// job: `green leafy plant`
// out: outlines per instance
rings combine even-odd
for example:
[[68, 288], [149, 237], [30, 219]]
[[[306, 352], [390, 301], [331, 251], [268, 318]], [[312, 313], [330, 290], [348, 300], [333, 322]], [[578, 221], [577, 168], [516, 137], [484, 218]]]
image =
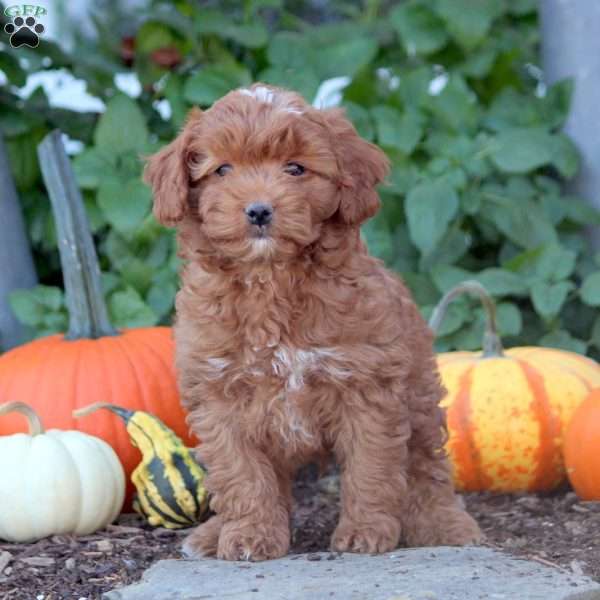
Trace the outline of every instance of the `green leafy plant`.
[[[311, 6], [276, 0], [247, 0], [243, 3], [152, 2], [124, 20], [122, 9], [98, 11], [95, 21], [99, 35], [95, 43], [81, 39], [71, 56], [46, 43], [36, 51], [26, 72], [13, 49], [0, 50], [0, 65], [15, 87], [21, 86], [28, 71], [59, 67], [68, 69], [86, 81], [89, 89], [107, 103], [101, 116], [53, 110], [40, 89], [27, 102], [19, 99], [8, 84], [1, 89], [0, 129], [8, 139], [15, 176], [23, 202], [42, 282], [57, 289], [61, 285], [52, 224], [40, 180], [34, 146], [49, 128], [58, 126], [86, 145], [73, 161], [96, 239], [111, 316], [119, 327], [169, 322], [178, 277], [173, 233], [157, 225], [150, 214], [151, 194], [140, 182], [143, 157], [177, 134], [191, 105], [206, 107], [229, 90], [257, 80], [293, 88], [312, 101], [322, 80], [342, 76], [350, 78], [340, 100], [362, 136], [383, 146], [394, 167], [387, 184], [381, 187], [384, 208], [362, 230], [371, 250], [404, 277], [426, 317], [443, 293], [465, 278], [480, 281], [497, 300], [499, 330], [508, 343], [552, 345], [600, 356], [600, 256], [593, 254], [583, 233], [584, 225], [600, 225], [600, 215], [587, 203], [564, 192], [564, 182], [578, 173], [578, 151], [560, 129], [568, 114], [572, 85], [568, 80], [546, 88], [538, 67], [538, 29], [535, 0], [486, 0], [475, 4], [467, 0], [407, 0], [388, 8], [378, 1], [334, 3], [319, 15]], [[438, 339], [439, 349], [475, 349], [479, 344], [484, 315], [467, 297], [452, 307]], [[20, 292], [12, 300], [18, 315], [40, 335], [63, 323], [38, 321], [29, 306], [42, 291]], [[135, 100], [117, 91], [114, 74], [130, 70], [137, 74], [143, 90]]]

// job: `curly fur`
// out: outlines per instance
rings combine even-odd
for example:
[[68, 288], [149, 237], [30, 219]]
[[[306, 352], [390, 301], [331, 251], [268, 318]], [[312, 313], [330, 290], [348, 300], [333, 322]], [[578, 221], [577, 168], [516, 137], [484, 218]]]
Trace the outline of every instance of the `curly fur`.
[[[341, 468], [341, 519], [330, 544], [338, 551], [382, 552], [394, 549], [401, 542], [410, 545], [464, 544], [479, 541], [481, 532], [454, 495], [449, 465], [443, 447], [446, 437], [444, 414], [438, 404], [443, 394], [432, 350], [432, 336], [403, 283], [365, 250], [358, 226], [378, 211], [379, 199], [375, 189], [389, 170], [384, 152], [359, 137], [340, 109], [315, 110], [293, 93], [259, 84], [230, 93], [205, 112], [194, 110], [179, 137], [148, 160], [146, 176], [154, 191], [156, 217], [163, 223], [177, 226], [180, 252], [184, 260], [181, 289], [176, 300], [176, 357], [182, 400], [189, 413], [189, 424], [202, 442], [196, 452], [208, 470], [207, 484], [216, 516], [198, 527], [185, 542], [190, 553], [237, 560], [262, 560], [286, 555], [290, 542], [291, 481], [298, 466], [332, 453]], [[257, 200], [273, 206], [273, 219], [264, 237], [248, 221], [243, 209]], [[283, 169], [290, 160], [304, 166], [307, 172], [295, 178]], [[214, 172], [224, 162], [234, 167], [222, 177]]]

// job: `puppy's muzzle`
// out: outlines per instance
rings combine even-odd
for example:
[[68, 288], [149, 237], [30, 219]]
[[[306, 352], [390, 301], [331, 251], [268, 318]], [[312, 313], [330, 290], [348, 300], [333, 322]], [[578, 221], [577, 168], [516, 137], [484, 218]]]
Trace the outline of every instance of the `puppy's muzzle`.
[[245, 214], [250, 224], [260, 226], [268, 225], [272, 221], [273, 210], [270, 204], [256, 202], [251, 204], [245, 208]]

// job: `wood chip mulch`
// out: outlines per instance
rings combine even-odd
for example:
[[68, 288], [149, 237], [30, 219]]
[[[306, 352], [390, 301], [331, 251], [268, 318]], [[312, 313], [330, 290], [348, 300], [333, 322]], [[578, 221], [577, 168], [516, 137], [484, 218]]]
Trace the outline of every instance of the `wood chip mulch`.
[[[136, 514], [121, 515], [117, 523], [95, 534], [81, 537], [56, 536], [31, 544], [0, 543], [0, 600], [97, 600], [103, 592], [138, 581], [144, 570], [160, 559], [180, 557], [180, 544], [187, 532], [150, 528]], [[464, 495], [466, 505], [479, 522], [487, 537], [486, 545], [576, 574], [586, 574], [600, 582], [600, 502], [581, 502], [569, 489], [550, 494], [496, 495], [485, 493]], [[338, 517], [338, 479], [334, 474], [318, 480], [313, 472], [308, 471], [296, 482], [295, 493], [297, 503], [293, 519], [293, 553], [308, 553], [326, 550]]]

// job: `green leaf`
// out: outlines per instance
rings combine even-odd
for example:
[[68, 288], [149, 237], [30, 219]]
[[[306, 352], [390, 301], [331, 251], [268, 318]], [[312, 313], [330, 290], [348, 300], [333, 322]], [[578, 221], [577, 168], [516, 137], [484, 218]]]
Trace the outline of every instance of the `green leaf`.
[[545, 335], [537, 341], [540, 346], [562, 349], [582, 354], [585, 354], [588, 345], [583, 341], [573, 337], [567, 330], [555, 330]]
[[574, 287], [573, 283], [569, 281], [563, 281], [553, 284], [541, 281], [539, 281], [533, 284], [531, 292], [532, 302], [537, 313], [542, 317], [546, 319], [551, 319], [557, 316], [566, 300], [568, 294]]
[[353, 102], [345, 101], [343, 105], [346, 112], [346, 116], [351, 120], [360, 136], [370, 141], [374, 139], [374, 128], [368, 111], [361, 106]]
[[19, 61], [13, 56], [4, 51], [0, 51], [0, 71], [3, 71], [7, 78], [10, 85], [13, 85], [17, 87], [21, 87], [25, 85], [26, 81], [26, 71], [19, 65]]
[[37, 132], [29, 132], [25, 134], [13, 137], [5, 140], [12, 172], [17, 188], [20, 192], [34, 188], [39, 179], [40, 174], [37, 153], [37, 146], [42, 136]]
[[423, 66], [402, 74], [398, 91], [402, 99], [406, 106], [418, 108], [427, 105], [430, 99], [429, 92], [430, 82], [435, 75], [433, 69], [429, 66]]
[[79, 186], [84, 189], [97, 189], [102, 181], [106, 178], [107, 174], [114, 172], [115, 166], [115, 157], [113, 153], [108, 151], [104, 148], [92, 148], [85, 149], [73, 159], [73, 167]]
[[377, 53], [378, 48], [376, 40], [368, 37], [347, 39], [334, 44], [330, 43], [321, 47], [316, 51], [314, 59], [312, 62], [314, 69], [318, 72], [322, 79], [341, 76], [347, 76], [352, 77], [361, 69], [370, 63]]
[[269, 44], [267, 51], [267, 56], [271, 65], [283, 68], [302, 69], [306, 67], [306, 57], [310, 55], [311, 49], [307, 37], [295, 32], [283, 31], [279, 31], [273, 36]]
[[507, 8], [508, 12], [514, 15], [519, 16], [523, 16], [532, 13], [536, 12], [538, 8], [538, 0], [510, 0], [510, 2], [507, 2]]
[[502, 336], [518, 336], [522, 329], [522, 320], [521, 313], [515, 304], [507, 302], [504, 302], [497, 305], [497, 314], [496, 314], [499, 333]]
[[482, 308], [475, 308], [469, 312], [468, 318], [463, 327], [451, 335], [450, 339], [452, 347], [459, 348], [462, 350], [473, 351], [480, 349], [482, 345], [483, 334], [485, 325], [485, 317]]
[[381, 219], [377, 216], [366, 223], [361, 227], [361, 235], [365, 238], [369, 252], [373, 255], [386, 261], [390, 261], [394, 255], [394, 251], [391, 233], [384, 223], [381, 223]]
[[206, 67], [189, 78], [184, 85], [184, 96], [187, 101], [194, 104], [198, 104], [202, 106], [208, 106], [230, 91], [239, 87], [243, 87], [251, 84], [252, 78], [249, 72], [243, 67], [232, 64], [224, 64]]
[[123, 233], [129, 233], [138, 227], [143, 219], [148, 215], [152, 199], [151, 190], [140, 180], [136, 179], [130, 180], [125, 183], [115, 178], [107, 178], [101, 182], [98, 190], [97, 201], [107, 221], [117, 230]]
[[241, 45], [250, 48], [259, 48], [265, 46], [268, 40], [268, 31], [262, 22], [255, 22], [231, 27], [225, 30], [224, 34]]
[[523, 280], [530, 283], [539, 280], [550, 282], [556, 282], [569, 277], [573, 273], [577, 257], [576, 253], [557, 244], [550, 244], [537, 247], [517, 255], [505, 263], [504, 267], [510, 271], [518, 273]]
[[389, 17], [392, 25], [396, 30], [408, 55], [422, 54], [426, 55], [435, 52], [445, 46], [448, 40], [448, 36], [443, 21], [428, 8], [425, 2], [417, 0], [410, 0], [397, 7], [391, 12]]
[[511, 129], [500, 132], [496, 137], [495, 146], [490, 156], [495, 165], [502, 171], [508, 173], [526, 173], [552, 162], [554, 156], [555, 138], [543, 128], [522, 128], [518, 129]]
[[498, 268], [489, 268], [482, 271], [475, 276], [476, 280], [482, 284], [490, 294], [497, 296], [514, 295], [524, 295], [527, 291], [527, 285], [518, 275], [510, 271]]
[[124, 290], [115, 292], [110, 296], [108, 304], [112, 323], [119, 329], [125, 328], [144, 327], [155, 325], [159, 319], [154, 311], [144, 302], [139, 294], [135, 289], [129, 287]]
[[572, 196], [567, 196], [563, 198], [566, 217], [573, 222], [580, 225], [585, 225], [589, 226], [600, 225], [600, 211], [588, 201]]
[[482, 47], [469, 53], [463, 63], [460, 65], [459, 69], [462, 74], [475, 78], [484, 78], [490, 73], [498, 54], [498, 50], [494, 47]]
[[485, 126], [497, 132], [520, 128], [526, 128], [534, 126], [541, 125], [542, 121], [535, 98], [518, 92], [511, 86], [500, 91], [494, 98], [485, 116], [484, 121]]
[[201, 34], [215, 34], [223, 38], [230, 39], [245, 47], [252, 48], [259, 48], [265, 46], [268, 40], [268, 32], [265, 26], [262, 22], [258, 21], [241, 24], [233, 23], [230, 16], [226, 15], [223, 11], [204, 9], [198, 15], [195, 21], [194, 26], [196, 31]]
[[434, 283], [437, 288], [441, 293], [445, 293], [460, 283], [473, 278], [473, 274], [468, 271], [452, 265], [440, 265], [433, 268], [431, 272], [431, 276]]
[[119, 154], [129, 151], [142, 151], [147, 144], [148, 136], [148, 131], [144, 117], [136, 102], [124, 94], [120, 93], [107, 102], [106, 110], [100, 118], [98, 125], [94, 133], [95, 144], [104, 151], [115, 154]]
[[43, 330], [45, 334], [60, 332], [66, 330], [67, 320], [63, 293], [61, 288], [41, 285], [28, 289], [15, 290], [9, 294], [9, 303], [17, 319], [22, 323], [37, 330]]
[[579, 168], [579, 154], [574, 144], [565, 134], [560, 133], [552, 136], [552, 144], [551, 148], [552, 152], [551, 162], [563, 177], [567, 178], [571, 178], [575, 176]]
[[408, 155], [413, 151], [419, 142], [423, 133], [421, 125], [423, 118], [415, 111], [409, 110], [402, 113], [388, 106], [377, 106], [370, 110], [376, 126], [378, 143], [383, 146], [395, 148], [403, 152]]
[[460, 260], [465, 254], [469, 248], [471, 243], [470, 236], [460, 227], [460, 223], [456, 222], [451, 225], [446, 231], [437, 245], [429, 254], [421, 256], [419, 263], [419, 268], [423, 271], [427, 272], [436, 265], [443, 264], [452, 264]]
[[553, 129], [562, 127], [568, 116], [574, 89], [574, 80], [571, 78], [566, 78], [555, 83], [548, 88], [546, 95], [539, 100], [540, 107], [543, 115], [544, 121]]
[[377, 106], [371, 109], [377, 133], [377, 139], [380, 145], [398, 149], [406, 154], [410, 154], [416, 147], [423, 134], [423, 129], [421, 125], [423, 118], [417, 111], [409, 110], [402, 113], [388, 106]]
[[411, 238], [423, 255], [431, 252], [442, 238], [450, 222], [456, 214], [459, 206], [458, 197], [455, 190], [444, 185], [437, 180], [423, 182], [412, 189], [408, 194], [406, 199], [405, 208]]
[[204, 8], [204, 9], [198, 12], [194, 22], [194, 27], [197, 32], [203, 34], [219, 34], [227, 29], [231, 24], [231, 19], [222, 11]]
[[135, 37], [135, 46], [136, 52], [147, 54], [157, 49], [170, 46], [176, 42], [176, 38], [170, 28], [159, 22], [155, 21], [146, 21], [138, 30]]
[[502, 12], [503, 4], [500, 0], [488, 0], [476, 2], [469, 0], [437, 0], [434, 4], [436, 11], [446, 22], [449, 32], [459, 44], [468, 49], [472, 48], [484, 40], [494, 19]]
[[600, 270], [590, 274], [584, 280], [580, 290], [581, 300], [590, 306], [600, 306]]
[[439, 294], [429, 277], [425, 274], [410, 272], [404, 272], [402, 275], [404, 281], [409, 288], [417, 304], [421, 306], [430, 305], [434, 305], [439, 299]]
[[167, 269], [163, 269], [154, 277], [152, 285], [147, 295], [147, 302], [154, 312], [161, 317], [165, 316], [173, 310], [173, 304], [177, 289], [177, 278], [175, 273]]
[[491, 195], [488, 190], [484, 191], [485, 207], [478, 213], [481, 217], [492, 222], [497, 229], [502, 232], [505, 236], [516, 244], [524, 248], [534, 248], [543, 244], [554, 243], [558, 241], [557, 232], [539, 206], [531, 201], [522, 201], [517, 202], [511, 198], [500, 195]]
[[439, 94], [431, 96], [429, 102], [429, 107], [432, 112], [444, 126], [461, 133], [473, 129], [477, 121], [479, 110], [477, 104], [477, 97], [469, 87], [462, 77], [453, 74]]
[[314, 98], [319, 87], [320, 81], [316, 74], [308, 68], [300, 70], [292, 68], [272, 67], [260, 73], [259, 80], [277, 86], [295, 90], [299, 93], [310, 103]]
[[437, 333], [437, 337], [441, 337], [449, 335], [459, 330], [461, 327], [469, 317], [469, 310], [465, 302], [453, 302], [448, 308], [443, 320]]
[[600, 314], [595, 320], [592, 329], [590, 340], [590, 344], [594, 345], [598, 349], [600, 349]]

